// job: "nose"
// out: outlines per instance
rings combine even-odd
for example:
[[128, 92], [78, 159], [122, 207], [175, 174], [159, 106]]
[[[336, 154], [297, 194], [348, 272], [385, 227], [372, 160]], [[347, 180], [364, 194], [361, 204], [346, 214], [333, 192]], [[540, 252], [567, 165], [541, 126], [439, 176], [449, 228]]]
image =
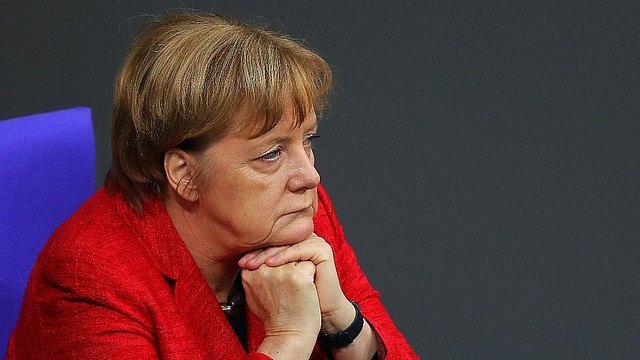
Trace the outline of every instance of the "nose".
[[289, 178], [288, 185], [290, 191], [295, 192], [307, 190], [317, 187], [320, 181], [320, 176], [315, 167], [315, 158], [312, 149], [302, 147], [296, 151], [292, 162], [292, 171]]

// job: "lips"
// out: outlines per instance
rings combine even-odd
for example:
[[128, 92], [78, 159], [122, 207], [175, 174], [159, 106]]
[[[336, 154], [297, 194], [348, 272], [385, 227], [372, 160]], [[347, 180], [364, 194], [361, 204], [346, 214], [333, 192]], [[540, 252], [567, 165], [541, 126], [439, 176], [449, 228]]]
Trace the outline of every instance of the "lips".
[[306, 206], [298, 209], [298, 210], [291, 211], [286, 214], [295, 214], [305, 212], [311, 210], [313, 208], [313, 204]]

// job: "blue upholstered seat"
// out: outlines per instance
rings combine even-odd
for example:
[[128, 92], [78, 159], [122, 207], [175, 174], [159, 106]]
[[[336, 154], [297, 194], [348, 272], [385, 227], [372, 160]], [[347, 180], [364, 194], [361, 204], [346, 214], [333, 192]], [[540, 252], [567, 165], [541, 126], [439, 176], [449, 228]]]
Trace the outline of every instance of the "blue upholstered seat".
[[59, 111], [0, 121], [0, 294], [0, 358], [5, 354], [9, 335], [16, 322], [27, 280], [36, 256], [54, 229], [73, 213], [95, 191], [95, 148], [90, 108], [74, 108]]

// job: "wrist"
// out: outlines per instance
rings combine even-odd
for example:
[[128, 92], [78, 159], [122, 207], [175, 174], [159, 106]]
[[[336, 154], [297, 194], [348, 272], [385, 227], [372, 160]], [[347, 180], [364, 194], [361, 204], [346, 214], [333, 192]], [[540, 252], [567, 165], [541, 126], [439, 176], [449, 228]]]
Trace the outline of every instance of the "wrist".
[[320, 334], [333, 334], [345, 330], [352, 322], [356, 315], [356, 311], [352, 303], [345, 297], [340, 303], [340, 306], [330, 312], [323, 313], [321, 316], [321, 323]]
[[364, 319], [357, 303], [353, 301], [350, 302], [354, 310], [354, 314], [353, 319], [349, 325], [343, 330], [333, 333], [321, 333], [318, 339], [325, 348], [335, 349], [345, 347], [351, 344], [361, 332], [364, 326]]
[[257, 351], [266, 355], [273, 359], [284, 360], [290, 360], [307, 359], [311, 356], [315, 343], [316, 339], [305, 334], [281, 334], [275, 335], [271, 334], [267, 334]]

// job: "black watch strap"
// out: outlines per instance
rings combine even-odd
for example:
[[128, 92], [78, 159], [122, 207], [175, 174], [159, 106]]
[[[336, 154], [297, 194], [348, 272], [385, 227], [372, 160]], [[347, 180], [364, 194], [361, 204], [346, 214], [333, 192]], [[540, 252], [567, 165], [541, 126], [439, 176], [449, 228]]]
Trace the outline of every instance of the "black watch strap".
[[353, 342], [355, 338], [359, 335], [363, 327], [364, 321], [361, 311], [357, 303], [351, 300], [356, 312], [355, 318], [349, 327], [345, 330], [334, 334], [321, 334], [318, 339], [322, 345], [326, 348], [339, 348], [347, 346]]

